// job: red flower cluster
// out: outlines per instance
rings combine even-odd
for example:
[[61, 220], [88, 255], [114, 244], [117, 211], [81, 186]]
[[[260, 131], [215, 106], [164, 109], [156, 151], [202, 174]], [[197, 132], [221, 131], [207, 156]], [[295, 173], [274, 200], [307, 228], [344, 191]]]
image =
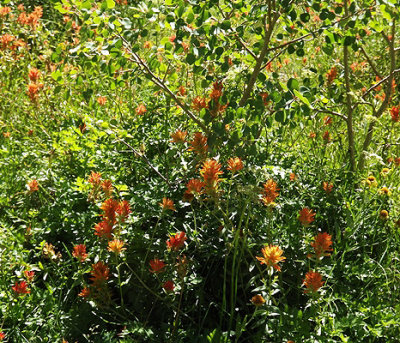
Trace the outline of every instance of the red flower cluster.
[[23, 25], [27, 25], [31, 26], [31, 28], [35, 29], [40, 19], [43, 15], [43, 11], [42, 7], [38, 6], [36, 7], [35, 7], [34, 11], [29, 14], [25, 12], [20, 13], [20, 14], [17, 20], [19, 24]]
[[328, 84], [330, 84], [334, 81], [337, 76], [337, 69], [336, 67], [332, 67], [329, 72], [328, 72], [326, 76], [327, 76], [327, 78]]
[[194, 110], [199, 111], [204, 108], [208, 108], [207, 99], [203, 97], [198, 96], [194, 98], [192, 102], [192, 107]]
[[399, 122], [400, 118], [399, 114], [400, 110], [400, 107], [398, 106], [393, 106], [390, 110], [390, 112], [391, 118], [393, 122]]
[[167, 247], [170, 250], [177, 251], [184, 246], [184, 243], [187, 238], [185, 232], [182, 232], [178, 233], [174, 234], [176, 235], [170, 236], [169, 240], [166, 241]]
[[274, 180], [270, 179], [263, 185], [264, 189], [263, 196], [262, 195], [261, 201], [267, 206], [271, 205], [273, 204], [275, 200], [279, 195], [278, 191], [281, 190], [277, 187], [277, 183]]
[[189, 202], [193, 200], [194, 196], [198, 196], [198, 195], [202, 194], [203, 190], [201, 189], [203, 188], [205, 184], [200, 180], [196, 179], [192, 179], [187, 183], [186, 188], [187, 188], [183, 196], [184, 200], [189, 201]]
[[26, 281], [21, 281], [20, 283], [16, 282], [14, 286], [12, 286], [12, 290], [18, 295], [29, 294], [30, 292], [30, 290], [26, 287], [28, 286]]
[[315, 217], [316, 213], [311, 210], [307, 208], [303, 208], [299, 213], [299, 217], [298, 218], [302, 225], [307, 226], [313, 222]]
[[220, 170], [221, 166], [222, 165], [215, 160], [213, 159], [209, 159], [204, 162], [201, 170], [200, 171], [200, 175], [203, 177], [205, 190], [208, 194], [214, 194], [218, 187], [218, 183], [222, 180], [218, 177], [224, 173]]
[[113, 229], [114, 225], [118, 222], [123, 223], [131, 212], [129, 203], [125, 200], [120, 202], [114, 199], [109, 198], [100, 206], [103, 211], [102, 215], [103, 219], [101, 222], [95, 225], [95, 235], [109, 240], [112, 239]]
[[314, 237], [314, 241], [309, 244], [314, 248], [315, 256], [318, 260], [319, 259], [323, 256], [330, 256], [330, 252], [334, 251], [333, 250], [331, 246], [333, 244], [331, 239], [332, 237], [328, 233], [324, 232], [325, 233], [318, 233], [318, 235]]
[[203, 157], [207, 154], [208, 147], [207, 142], [207, 137], [205, 136], [200, 132], [196, 132], [193, 139], [190, 143], [190, 147], [187, 150], [192, 151], [199, 155]]
[[210, 98], [214, 100], [214, 101], [218, 101], [221, 96], [222, 96], [222, 92], [223, 86], [221, 81], [217, 81], [213, 83], [213, 88], [210, 95]]
[[157, 258], [155, 258], [149, 262], [150, 266], [151, 267], [150, 272], [155, 273], [159, 273], [163, 272], [166, 265], [163, 261]]
[[72, 254], [72, 256], [78, 259], [80, 263], [81, 262], [84, 262], [88, 256], [88, 255], [86, 252], [86, 245], [82, 244], [80, 244], [75, 246], [74, 246]]

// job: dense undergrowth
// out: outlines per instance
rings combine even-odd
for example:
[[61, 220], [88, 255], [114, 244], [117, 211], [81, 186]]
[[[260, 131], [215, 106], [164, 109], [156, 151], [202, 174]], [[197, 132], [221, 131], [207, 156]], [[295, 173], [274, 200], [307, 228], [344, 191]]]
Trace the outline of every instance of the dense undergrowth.
[[400, 162], [398, 77], [400, 42], [396, 34], [400, 8], [395, 1], [172, 1], [11, 1], [0, 1], [0, 10], [0, 341], [11, 342], [397, 342], [400, 334], [399, 272], [400, 226], [399, 188]]

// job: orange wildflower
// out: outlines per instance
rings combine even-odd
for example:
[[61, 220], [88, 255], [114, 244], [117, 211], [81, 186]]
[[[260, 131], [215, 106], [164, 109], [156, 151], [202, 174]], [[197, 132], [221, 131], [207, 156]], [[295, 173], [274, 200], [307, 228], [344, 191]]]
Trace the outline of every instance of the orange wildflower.
[[149, 262], [151, 268], [150, 271], [152, 273], [159, 273], [163, 272], [166, 265], [163, 261], [157, 258], [155, 258]]
[[261, 306], [267, 301], [259, 294], [256, 295], [251, 298], [251, 302], [254, 303], [252, 304], [258, 307], [259, 306]]
[[101, 183], [101, 187], [106, 197], [110, 197], [112, 193], [113, 189], [112, 182], [111, 180], [105, 180]]
[[123, 250], [125, 250], [127, 249], [122, 246], [124, 246], [124, 242], [120, 240], [116, 239], [113, 240], [108, 242], [108, 251], [115, 253], [116, 255], [120, 254]]
[[316, 133], [314, 132], [310, 132], [309, 136], [312, 140], [313, 139], [316, 137]]
[[101, 238], [111, 239], [112, 238], [113, 226], [107, 221], [103, 221], [101, 222], [96, 224], [94, 228], [95, 230], [95, 235], [99, 236]]
[[189, 201], [193, 200], [194, 196], [195, 195], [199, 196], [202, 192], [202, 188], [203, 188], [205, 184], [201, 180], [195, 179], [190, 179], [186, 186], [188, 188], [187, 189], [184, 194], [184, 199], [188, 201]]
[[162, 201], [163, 202], [158, 204], [162, 207], [163, 211], [169, 210], [176, 211], [173, 200], [164, 197], [162, 200]]
[[396, 166], [400, 166], [400, 157], [398, 157], [394, 159], [394, 162]]
[[103, 211], [102, 217], [112, 225], [115, 223], [116, 212], [117, 208], [119, 205], [118, 201], [113, 199], [107, 199], [101, 206], [101, 208]]
[[18, 295], [29, 294], [30, 292], [30, 291], [27, 287], [28, 285], [26, 281], [21, 281], [20, 283], [16, 282], [14, 286], [12, 286], [12, 290]]
[[194, 98], [192, 102], [192, 107], [194, 110], [199, 111], [204, 108], [206, 108], [208, 107], [206, 98], [205, 98], [198, 96]]
[[40, 84], [32, 83], [31, 83], [28, 85], [28, 89], [27, 93], [32, 102], [35, 102], [37, 99], [39, 94], [39, 90], [41, 85]]
[[80, 293], [77, 295], [84, 298], [89, 298], [91, 294], [90, 289], [88, 287], [84, 287]]
[[267, 206], [272, 204], [279, 195], [278, 192], [280, 190], [277, 186], [277, 183], [272, 179], [270, 179], [263, 185], [264, 189], [264, 194], [261, 200]]
[[152, 42], [150, 41], [145, 41], [143, 47], [145, 49], [150, 49], [152, 46]]
[[116, 208], [116, 212], [118, 216], [118, 220], [121, 222], [124, 222], [128, 217], [129, 213], [131, 213], [129, 201], [124, 200], [120, 202], [119, 202], [117, 207]]
[[137, 115], [142, 115], [147, 112], [147, 110], [144, 104], [139, 104], [136, 109], [135, 111]]
[[149, 262], [151, 270], [150, 268], [150, 272], [152, 273], [159, 273], [163, 272], [166, 265], [164, 262], [157, 258], [155, 258]]
[[186, 94], [186, 90], [184, 86], [182, 84], [178, 89], [178, 94], [182, 96], [184, 96]]
[[36, 192], [34, 191], [39, 191], [39, 184], [37, 180], [33, 180], [28, 183], [29, 191], [31, 193]]
[[11, 13], [11, 8], [7, 6], [5, 7], [0, 7], [0, 17], [4, 17], [10, 13]]
[[294, 173], [290, 173], [289, 177], [290, 181], [295, 181], [297, 178], [296, 174]]
[[192, 194], [201, 194], [202, 190], [202, 189], [204, 186], [204, 182], [200, 181], [202, 180], [194, 179], [190, 179], [186, 186], [187, 187], [187, 191], [191, 193]]
[[307, 208], [302, 208], [304, 209], [300, 210], [298, 219], [302, 224], [302, 225], [306, 226], [310, 224], [314, 221], [314, 216], [315, 218], [316, 213], [311, 210]]
[[92, 271], [90, 272], [92, 276], [90, 278], [92, 282], [93, 282], [95, 286], [98, 286], [104, 283], [108, 280], [109, 276], [109, 269], [107, 265], [106, 265], [101, 261], [100, 261], [95, 264], [92, 265]]
[[326, 143], [330, 142], [331, 139], [329, 131], [325, 131], [322, 138], [323, 138], [323, 139]]
[[238, 157], [233, 157], [235, 158], [231, 158], [227, 161], [228, 167], [227, 169], [233, 173], [231, 174], [235, 174], [238, 170], [239, 171], [243, 169], [243, 164], [242, 160]]
[[41, 75], [41, 73], [38, 69], [34, 68], [33, 68], [31, 69], [30, 69], [28, 74], [29, 78], [32, 82], [37, 82], [39, 79]]
[[187, 131], [185, 131], [177, 130], [177, 131], [171, 134], [172, 141], [170, 142], [179, 143], [184, 143], [187, 135]]
[[193, 139], [190, 143], [190, 147], [188, 149], [189, 151], [193, 151], [197, 154], [203, 156], [207, 154], [208, 147], [207, 142], [207, 137], [202, 134], [201, 132], [196, 132]]
[[165, 282], [162, 287], [168, 292], [173, 292], [175, 286], [174, 285], [173, 281], [169, 280]]
[[101, 173], [97, 173], [93, 171], [92, 171], [90, 176], [89, 177], [88, 181], [94, 186], [96, 186], [100, 185], [101, 179]]
[[322, 281], [322, 275], [318, 272], [310, 271], [306, 273], [305, 278], [303, 281], [303, 283], [306, 287], [305, 293], [314, 293], [318, 291], [318, 289], [322, 287], [324, 283], [324, 281]]
[[287, 258], [283, 256], [282, 257], [283, 252], [278, 246], [270, 245], [261, 249], [261, 251], [263, 255], [263, 257], [256, 256], [257, 260], [259, 260], [261, 264], [265, 264], [269, 267], [272, 267], [278, 271], [282, 270], [281, 269], [277, 264], [282, 261], [283, 261]]
[[224, 173], [220, 170], [221, 166], [215, 159], [209, 159], [204, 162], [201, 170], [200, 171], [200, 175], [202, 176], [204, 180], [204, 184], [206, 191], [212, 191], [216, 189], [220, 181], [221, 181], [218, 176], [223, 174]]
[[325, 116], [323, 120], [324, 120], [324, 125], [328, 126], [332, 124], [333, 120], [332, 117], [329, 116]]
[[170, 236], [169, 240], [166, 241], [167, 247], [168, 249], [172, 250], [177, 251], [184, 246], [184, 243], [187, 238], [185, 232], [182, 232], [178, 233], [174, 234], [176, 235]]
[[9, 47], [10, 43], [12, 43], [15, 39], [15, 37], [7, 33], [1, 36], [0, 37], [0, 47], [1, 49], [5, 49]]
[[398, 105], [397, 107], [393, 106], [390, 110], [390, 112], [391, 118], [393, 122], [399, 122], [400, 118], [399, 114], [400, 110], [400, 108]]
[[328, 84], [331, 84], [337, 76], [337, 71], [336, 67], [332, 67], [328, 73], [327, 74], [327, 78]]
[[333, 184], [332, 184], [328, 182], [324, 181], [322, 184], [322, 186], [324, 190], [326, 193], [330, 193], [331, 192], [333, 188]]
[[35, 274], [35, 272], [34, 271], [26, 270], [24, 272], [25, 279], [26, 278], [29, 283], [33, 281]]
[[318, 233], [318, 235], [314, 237], [314, 242], [309, 243], [314, 249], [315, 255], [317, 259], [319, 259], [323, 256], [329, 256], [331, 255], [327, 252], [332, 252], [333, 250], [331, 246], [332, 244], [331, 237], [332, 236], [325, 232], [323, 233]]
[[0, 330], [0, 341], [3, 341], [5, 339], [6, 335], [2, 332]]
[[81, 262], [85, 261], [88, 256], [88, 255], [86, 252], [86, 245], [82, 244], [81, 244], [74, 246], [72, 254], [72, 256], [76, 258]]
[[268, 99], [267, 101], [269, 94], [267, 92], [263, 92], [259, 94], [261, 97], [263, 101], [264, 106], [267, 106], [269, 102]]
[[222, 96], [222, 92], [223, 86], [221, 81], [217, 81], [213, 83], [213, 89], [210, 95], [211, 99], [215, 100], [213, 101], [218, 101], [218, 99]]
[[100, 106], [104, 106], [106, 104], [107, 100], [108, 99], [104, 96], [100, 96], [97, 98], [97, 102]]

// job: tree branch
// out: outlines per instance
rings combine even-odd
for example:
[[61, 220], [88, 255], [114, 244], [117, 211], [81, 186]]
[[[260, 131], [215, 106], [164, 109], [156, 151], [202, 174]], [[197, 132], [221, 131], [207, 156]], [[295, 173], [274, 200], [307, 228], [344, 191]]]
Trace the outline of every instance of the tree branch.
[[276, 23], [280, 16], [276, 11], [272, 17], [271, 10], [271, 1], [269, 1], [268, 16], [268, 24], [265, 25], [265, 34], [264, 38], [263, 47], [258, 58], [255, 66], [246, 88], [245, 89], [242, 97], [239, 103], [239, 107], [243, 107], [246, 102], [249, 98], [261, 69], [262, 64], [267, 52], [272, 33], [274, 29]]
[[[380, 117], [386, 109], [389, 103], [392, 92], [392, 84], [394, 77], [395, 71], [400, 71], [399, 69], [395, 70], [396, 64], [396, 60], [394, 43], [395, 39], [396, 27], [396, 19], [394, 18], [392, 22], [391, 40], [382, 31], [382, 35], [386, 38], [385, 39], [388, 43], [389, 47], [390, 67], [390, 74], [380, 82], [387, 82], [386, 87], [385, 94], [385, 98], [382, 103], [379, 109], [374, 114], [376, 118]], [[367, 150], [372, 141], [373, 134], [375, 125], [375, 121], [370, 121], [368, 129], [367, 134], [365, 138], [360, 156], [358, 163], [358, 169], [360, 170], [364, 169]]]
[[131, 151], [132, 152], [143, 160], [150, 168], [168, 184], [169, 187], [170, 185], [169, 180], [160, 173], [152, 164], [144, 154], [142, 154], [134, 148], [128, 143], [121, 139], [119, 141], [121, 142], [128, 147]]
[[362, 46], [360, 46], [361, 50], [361, 51], [366, 58], [370, 66], [376, 75], [380, 78], [382, 78], [382, 76], [377, 70], [373, 62], [368, 55]]
[[198, 124], [206, 134], [210, 134], [210, 132], [203, 122], [200, 121], [190, 110], [185, 104], [181, 102], [178, 98], [160, 78], [154, 74], [143, 60], [134, 52], [129, 48], [129, 42], [127, 42], [125, 38], [120, 35], [119, 36], [124, 42], [126, 46], [125, 46], [133, 58], [131, 61], [139, 65], [144, 73], [150, 76], [152, 82], [155, 84], [171, 97], [179, 107], [181, 107], [188, 117]]

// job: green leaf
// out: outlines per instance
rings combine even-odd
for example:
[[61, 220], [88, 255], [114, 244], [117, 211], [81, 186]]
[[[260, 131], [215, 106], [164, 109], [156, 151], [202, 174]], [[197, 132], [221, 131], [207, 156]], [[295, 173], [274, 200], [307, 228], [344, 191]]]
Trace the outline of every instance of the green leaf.
[[106, 0], [106, 4], [108, 9], [111, 9], [115, 7], [115, 1], [113, 0]]
[[293, 91], [294, 89], [299, 90], [299, 83], [297, 79], [291, 78], [290, 78], [287, 83], [288, 88]]
[[309, 106], [311, 106], [310, 103], [307, 98], [303, 96], [300, 92], [295, 89], [293, 91], [296, 97], [298, 98], [304, 103]]
[[281, 111], [276, 112], [275, 115], [275, 120], [278, 122], [283, 124], [286, 118], [285, 112], [281, 110]]
[[195, 55], [190, 53], [191, 54], [188, 54], [186, 58], [186, 62], [190, 64], [190, 65], [194, 64], [196, 60], [196, 56]]

